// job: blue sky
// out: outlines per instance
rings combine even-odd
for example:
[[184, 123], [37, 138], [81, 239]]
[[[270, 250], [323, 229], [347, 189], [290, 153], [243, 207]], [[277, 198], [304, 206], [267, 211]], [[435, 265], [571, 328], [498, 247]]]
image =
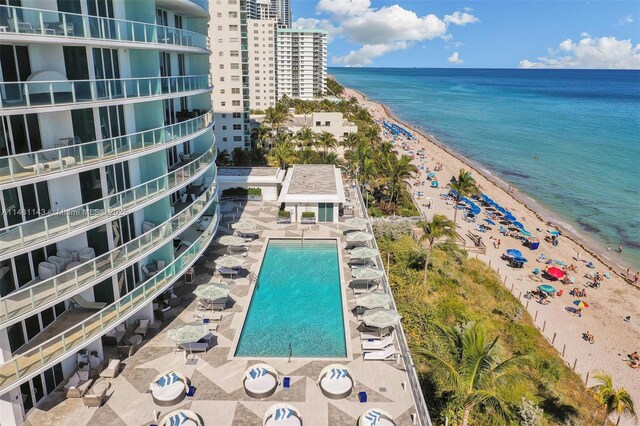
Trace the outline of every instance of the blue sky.
[[501, 67], [640, 68], [640, 7], [638, 1], [528, 1], [522, 0], [500, 1], [464, 1], [399, 0], [393, 1], [365, 0], [292, 0], [293, 18], [303, 25], [330, 29], [332, 39], [329, 45], [329, 66], [428, 67]]

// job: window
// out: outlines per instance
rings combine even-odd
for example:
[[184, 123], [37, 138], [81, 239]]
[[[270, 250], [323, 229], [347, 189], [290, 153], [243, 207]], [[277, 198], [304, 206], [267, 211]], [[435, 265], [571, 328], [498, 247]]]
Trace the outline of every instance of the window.
[[233, 118], [241, 118], [241, 113], [237, 112], [233, 112], [232, 115]]
[[231, 68], [232, 70], [236, 70], [240, 69], [239, 63], [231, 63]]
[[234, 136], [233, 139], [234, 142], [241, 142], [242, 140], [242, 136]]
[[222, 130], [227, 130], [227, 126], [225, 125], [223, 125], [222, 128]]
[[223, 57], [224, 56], [224, 52], [220, 51], [219, 53], [219, 57]]
[[218, 26], [218, 31], [222, 31], [222, 26]]
[[222, 13], [220, 12], [218, 12], [217, 15], [218, 18], [221, 18], [222, 17]]
[[238, 25], [229, 25], [229, 30], [232, 31], [238, 31]]
[[242, 125], [240, 124], [233, 124], [233, 130], [240, 130], [242, 129]]
[[239, 76], [232, 76], [231, 79], [232, 82], [236, 82], [239, 81]]
[[223, 137], [223, 142], [227, 142], [228, 138], [227, 137]]
[[227, 114], [225, 113], [221, 114], [222, 119], [223, 118], [226, 118]]
[[219, 69], [224, 69], [224, 64], [219, 64]]
[[240, 101], [238, 100], [233, 100], [232, 102], [232, 106], [240, 106]]
[[224, 77], [220, 77], [220, 81], [223, 82], [225, 81], [225, 78]]
[[240, 89], [238, 88], [232, 88], [231, 91], [232, 94], [240, 94]]
[[224, 101], [223, 101], [220, 103], [222, 107], [226, 106], [226, 102]]
[[235, 50], [231, 50], [233, 51], [230, 51], [230, 56], [233, 57], [238, 57], [239, 55], [239, 51]]
[[231, 11], [228, 14], [230, 19], [231, 18], [236, 18], [238, 17], [238, 13], [234, 11]]
[[225, 89], [220, 89], [220, 94], [225, 94]]

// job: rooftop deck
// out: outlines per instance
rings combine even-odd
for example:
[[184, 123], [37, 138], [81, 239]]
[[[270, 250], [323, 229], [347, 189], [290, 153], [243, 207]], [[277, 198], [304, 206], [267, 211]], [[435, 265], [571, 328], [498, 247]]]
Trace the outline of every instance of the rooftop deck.
[[[242, 384], [242, 376], [247, 367], [262, 361], [261, 359], [234, 358], [232, 352], [233, 343], [240, 332], [251, 297], [252, 277], [258, 275], [264, 245], [267, 238], [300, 237], [304, 228], [304, 238], [339, 238], [343, 259], [347, 256], [343, 231], [348, 228], [342, 224], [331, 223], [309, 226], [276, 224], [278, 204], [274, 202], [256, 202], [240, 203], [226, 202], [222, 209], [223, 218], [218, 235], [231, 234], [230, 224], [242, 220], [250, 220], [258, 225], [259, 238], [250, 243], [245, 269], [231, 286], [231, 302], [224, 312], [216, 337], [216, 345], [206, 353], [190, 355], [187, 363], [183, 353], [174, 351], [174, 343], [167, 338], [167, 331], [194, 320], [197, 302], [192, 292], [196, 286], [212, 280], [214, 259], [227, 249], [214, 243], [196, 264], [196, 281], [192, 284], [179, 283], [174, 286], [175, 292], [181, 299], [178, 317], [165, 323], [155, 321], [139, 352], [124, 360], [125, 367], [117, 378], [112, 379], [107, 401], [101, 408], [85, 408], [82, 399], [65, 399], [63, 392], [57, 391], [45, 398], [29, 414], [26, 425], [149, 425], [154, 423], [154, 410], [160, 411], [160, 417], [176, 408], [190, 409], [198, 414], [207, 426], [261, 425], [267, 408], [276, 403], [289, 403], [299, 410], [305, 426], [326, 425], [354, 425], [361, 414], [373, 407], [389, 412], [397, 425], [414, 425], [411, 416], [417, 411], [405, 364], [406, 357], [387, 361], [363, 361], [357, 318], [353, 313], [355, 306], [354, 295], [347, 282], [351, 275], [347, 264], [343, 263], [341, 272], [348, 310], [347, 341], [350, 357], [340, 362], [352, 371], [357, 385], [346, 399], [332, 400], [325, 397], [315, 382], [324, 367], [337, 361], [310, 358], [274, 359], [267, 360], [281, 375], [291, 377], [291, 388], [285, 389], [280, 385], [273, 395], [262, 400], [254, 399], [246, 394]], [[152, 379], [170, 368], [185, 374], [196, 388], [195, 395], [172, 407], [160, 407], [154, 404], [151, 394], [147, 390]], [[360, 391], [367, 391], [368, 403], [360, 403], [357, 396]], [[105, 347], [105, 356], [112, 354], [112, 347]]]

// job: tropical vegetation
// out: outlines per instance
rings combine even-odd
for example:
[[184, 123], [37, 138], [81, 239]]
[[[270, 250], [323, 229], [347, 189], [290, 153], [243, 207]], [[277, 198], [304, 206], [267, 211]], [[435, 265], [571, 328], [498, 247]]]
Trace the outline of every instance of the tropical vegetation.
[[628, 391], [623, 388], [615, 388], [611, 376], [601, 372], [597, 372], [593, 377], [598, 383], [590, 388], [593, 392], [595, 398], [599, 405], [598, 411], [603, 414], [604, 420], [603, 426], [607, 424], [610, 416], [617, 413], [617, 423], [618, 425], [622, 414], [628, 414], [635, 417], [635, 409], [633, 401]]
[[455, 197], [454, 224], [457, 219], [458, 206], [462, 197], [467, 197], [471, 195], [475, 195], [480, 192], [475, 180], [470, 172], [464, 169], [460, 169], [458, 176], [453, 178], [451, 182], [447, 186], [454, 191]]

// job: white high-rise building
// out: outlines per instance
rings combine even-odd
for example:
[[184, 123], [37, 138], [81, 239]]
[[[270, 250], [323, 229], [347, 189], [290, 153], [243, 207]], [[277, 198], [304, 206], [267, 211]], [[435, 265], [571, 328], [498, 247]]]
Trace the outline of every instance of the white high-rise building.
[[323, 30], [311, 29], [277, 29], [276, 46], [277, 100], [285, 95], [289, 97], [310, 100], [324, 95], [326, 89], [327, 39], [327, 32]]
[[292, 23], [291, 2], [290, 0], [248, 0], [248, 4], [249, 18], [256, 19], [276, 19], [278, 28], [291, 28]]
[[214, 86], [213, 97], [213, 104], [215, 123], [214, 131], [216, 136], [219, 149], [231, 153], [235, 148], [246, 149], [250, 148], [250, 137], [249, 114], [250, 110], [249, 91], [249, 73], [247, 37], [247, 0], [227, 0], [223, 1], [211, 0], [209, 4], [211, 19], [209, 27], [209, 36], [212, 42], [211, 66]]
[[276, 72], [275, 61], [276, 53], [275, 49], [276, 39], [276, 29], [277, 23], [275, 19], [248, 19], [248, 26], [249, 78], [249, 88], [251, 109], [256, 109], [263, 110], [276, 104]]
[[209, 15], [207, 1], [129, 0], [85, 0], [0, 2], [0, 218], [0, 424], [20, 425], [33, 407], [71, 375], [85, 381], [103, 357], [103, 340], [135, 349], [133, 341], [121, 343], [124, 329], [136, 328], [139, 320], [154, 321], [154, 306], [161, 304], [173, 284], [186, 274], [214, 237], [218, 222], [214, 135], [209, 58], [211, 45], [218, 54], [217, 40], [207, 38]]

